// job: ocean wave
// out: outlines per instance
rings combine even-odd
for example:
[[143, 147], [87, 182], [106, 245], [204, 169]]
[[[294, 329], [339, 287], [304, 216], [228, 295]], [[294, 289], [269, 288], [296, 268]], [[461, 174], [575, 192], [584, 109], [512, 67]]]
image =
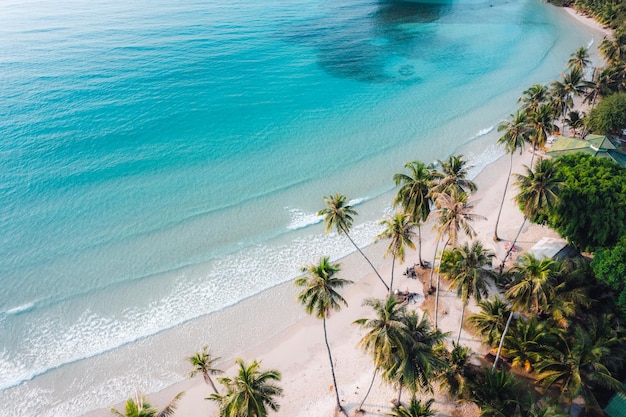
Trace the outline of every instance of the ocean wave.
[[0, 312], [0, 316], [3, 315], [16, 315], [32, 310], [35, 306], [35, 302], [28, 302], [13, 308], [9, 309], [4, 312]]
[[590, 41], [589, 41], [587, 45], [587, 49], [591, 48], [591, 46], [593, 46], [595, 42], [594, 37], [592, 37]]
[[475, 179], [482, 170], [487, 166], [497, 160], [505, 154], [503, 148], [495, 144], [487, 146], [483, 152], [479, 154], [471, 153], [471, 152], [466, 155], [467, 158], [471, 167], [468, 171], [468, 177], [471, 179]]
[[491, 132], [495, 129], [495, 126], [492, 126], [485, 128], [478, 131], [478, 133], [471, 137], [471, 140], [478, 138], [482, 136], [486, 135]]
[[296, 230], [308, 227], [309, 226], [317, 224], [323, 221], [323, 216], [318, 215], [315, 213], [306, 212], [297, 208], [285, 207], [285, 208], [289, 213], [291, 217], [291, 220], [287, 228], [291, 230]]

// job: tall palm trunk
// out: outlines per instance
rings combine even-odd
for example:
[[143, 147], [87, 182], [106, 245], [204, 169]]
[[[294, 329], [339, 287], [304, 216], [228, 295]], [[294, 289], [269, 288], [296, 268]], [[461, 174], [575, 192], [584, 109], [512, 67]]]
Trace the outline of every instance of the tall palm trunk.
[[523, 222], [516, 235], [510, 247], [507, 251], [500, 266], [500, 275], [502, 275], [506, 262], [510, 254], [513, 250], [518, 239], [522, 231], [524, 226], [527, 219], [525, 215]]
[[357, 410], [361, 411], [364, 403], [369, 395], [374, 383], [376, 375], [377, 375], [377, 369], [375, 369], [373, 375], [371, 382], [367, 391]]
[[511, 153], [510, 156], [510, 163], [509, 170], [502, 199], [501, 202], [498, 214], [495, 225], [495, 228], [493, 240], [497, 242], [501, 240], [498, 236], [498, 228], [500, 217], [502, 212], [503, 206], [508, 188], [509, 183], [512, 171], [513, 161], [513, 153]]
[[431, 266], [430, 279], [430, 286], [429, 291], [433, 289], [433, 275], [436, 263], [436, 258], [437, 254], [438, 246], [440, 242], [440, 238], [438, 238], [436, 242], [435, 251], [433, 259], [433, 262]]
[[334, 366], [333, 362], [330, 348], [327, 337], [326, 321], [324, 316], [323, 321], [324, 338], [328, 353], [333, 381], [334, 389], [336, 396], [337, 407], [339, 411], [344, 413], [348, 417], [347, 413], [345, 411], [341, 405], [339, 397], [335, 374], [334, 370]]
[[464, 318], [465, 311], [467, 303], [468, 302], [463, 302], [462, 311], [460, 320], [459, 331], [457, 339], [457, 345], [459, 345], [460, 341], [461, 334]]
[[422, 259], [422, 239], [421, 228], [421, 224], [418, 224], [418, 261], [420, 265], [420, 266], [424, 267], [425, 265]]
[[205, 381], [209, 382], [209, 383], [214, 391], [216, 393], [214, 394], [219, 394], [219, 393], [212, 379], [209, 375], [206, 375]]
[[389, 288], [389, 295], [393, 294], [392, 293], [392, 291], [394, 276], [394, 271], [396, 256], [395, 258], [395, 254], [392, 259], [391, 274], [391, 276]]
[[388, 285], [387, 285], [379, 273], [369, 259], [362, 251], [350, 236], [347, 230], [343, 228], [342, 229], [343, 231], [350, 241], [355, 247], [358, 251], [365, 259], [371, 267], [387, 290], [388, 292], [390, 289]]
[[510, 326], [511, 321], [513, 316], [513, 310], [511, 310], [511, 311], [500, 340], [499, 345], [492, 369], [495, 370], [501, 354], [501, 352], [505, 338], [506, 335]]
[[[438, 329], [438, 311], [440, 283], [441, 274], [438, 271], [437, 278], [436, 296], [435, 301], [435, 321], [434, 323], [435, 329]], [[450, 240], [450, 236], [448, 238], [444, 244], [440, 258], [440, 263], [441, 265], [441, 260], [444, 252]]]
[[397, 405], [400, 406], [401, 404], [401, 397], [403, 385], [403, 381], [402, 377], [399, 381], [399, 388], [397, 401]]

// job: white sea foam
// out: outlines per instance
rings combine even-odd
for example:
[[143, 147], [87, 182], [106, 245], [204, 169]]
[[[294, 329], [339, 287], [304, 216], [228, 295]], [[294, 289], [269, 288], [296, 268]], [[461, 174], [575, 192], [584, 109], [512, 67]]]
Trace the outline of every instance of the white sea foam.
[[6, 315], [15, 315], [32, 310], [35, 306], [35, 302], [29, 302], [10, 309], [5, 312]]
[[468, 175], [469, 178], [474, 179], [485, 167], [494, 162], [504, 155], [504, 151], [502, 147], [494, 144], [489, 146], [480, 154], [468, 153], [467, 158], [472, 168], [469, 170]]
[[285, 208], [289, 213], [291, 217], [291, 221], [287, 227], [288, 229], [293, 230], [301, 229], [312, 225], [317, 224], [323, 221], [323, 216], [316, 215], [318, 213], [313, 213], [307, 212], [297, 208], [285, 207]]

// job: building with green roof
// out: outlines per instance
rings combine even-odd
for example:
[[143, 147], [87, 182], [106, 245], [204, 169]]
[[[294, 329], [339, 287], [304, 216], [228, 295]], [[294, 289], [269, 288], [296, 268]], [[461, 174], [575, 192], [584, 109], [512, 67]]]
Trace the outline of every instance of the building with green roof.
[[553, 157], [558, 157], [578, 152], [582, 152], [590, 154], [595, 157], [611, 159], [622, 166], [626, 166], [626, 154], [620, 152], [610, 140], [606, 136], [600, 135], [588, 135], [585, 139], [581, 139], [562, 136], [558, 136], [552, 141], [547, 144], [546, 153]]

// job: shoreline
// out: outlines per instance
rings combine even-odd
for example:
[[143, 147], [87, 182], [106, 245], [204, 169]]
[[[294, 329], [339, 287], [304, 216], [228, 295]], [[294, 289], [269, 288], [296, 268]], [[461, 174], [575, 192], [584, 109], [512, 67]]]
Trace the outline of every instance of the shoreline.
[[[212, 349], [212, 353], [224, 358], [218, 365], [225, 371], [224, 376], [232, 376], [235, 369], [233, 362], [234, 357], [242, 357], [248, 362], [254, 359], [260, 360], [262, 370], [275, 369], [283, 373], [280, 385], [284, 390], [284, 396], [278, 399], [281, 409], [272, 415], [288, 417], [302, 417], [332, 415], [335, 406], [334, 395], [329, 389], [331, 383], [327, 353], [323, 344], [320, 321], [306, 315], [295, 300], [296, 289], [292, 281], [273, 286], [224, 309], [221, 313], [236, 318], [252, 304], [256, 307], [262, 298], [269, 307], [278, 300], [274, 297], [279, 292], [279, 301], [289, 301], [288, 310], [297, 314], [292, 323], [276, 332], [268, 338], [263, 338], [265, 329], [274, 327], [269, 323], [250, 334], [250, 328], [238, 329], [242, 335], [251, 336], [256, 341], [251, 344], [243, 343], [240, 348], [230, 349], [230, 355]], [[350, 415], [360, 402], [371, 377], [371, 360], [356, 346], [363, 332], [351, 323], [356, 319], [370, 316], [368, 309], [361, 305], [366, 297], [384, 298], [385, 292], [375, 275], [357, 252], [335, 261], [341, 263], [340, 277], [356, 281], [342, 293], [350, 306], [332, 315], [327, 322], [330, 343], [336, 367], [337, 380], [342, 402]], [[478, 239], [497, 254], [495, 264], [504, 254], [504, 243], [515, 235], [523, 217], [513, 202], [514, 188], [510, 183], [500, 220], [499, 233], [504, 240], [496, 243], [491, 238], [506, 178], [502, 173], [508, 172], [509, 156], [503, 155], [483, 168], [474, 179], [479, 189], [469, 200], [475, 204], [474, 212], [488, 218], [474, 224]], [[146, 393], [149, 402], [159, 408], [165, 405], [180, 391], [186, 391], [177, 409], [176, 415], [195, 417], [214, 415], [217, 409], [213, 403], [203, 399], [212, 392], [200, 377], [179, 382], [155, 393]], [[417, 303], [408, 306], [419, 311], [425, 296], [420, 280], [412, 280], [401, 275], [403, 270], [417, 262], [417, 252], [410, 251], [404, 264], [396, 265], [394, 276], [396, 288], [419, 293]], [[364, 407], [368, 414], [381, 415], [390, 411], [395, 390], [380, 383], [378, 378]], [[444, 313], [440, 321], [442, 330], [451, 332], [450, 340], [457, 333], [461, 302], [450, 292], [442, 292], [440, 303]], [[541, 226], [527, 224], [516, 245], [525, 251], [544, 236], [558, 237], [555, 232]], [[383, 259], [385, 242], [361, 248], [387, 280], [391, 269], [391, 259]], [[435, 408], [441, 415], [450, 415], [453, 411], [461, 409], [471, 413], [469, 405], [452, 403], [435, 387]], [[430, 221], [422, 227], [423, 239], [422, 254], [425, 261], [433, 258], [434, 236]], [[569, 8], [563, 8], [568, 14], [581, 23], [607, 34], [612, 32], [595, 21]], [[478, 353], [485, 353], [481, 343], [464, 331], [462, 335], [462, 343]], [[513, 172], [521, 173], [523, 164], [528, 164], [531, 155], [527, 148], [522, 155], [515, 154]], [[109, 415], [108, 407], [87, 412], [84, 417]], [[200, 350], [202, 346], [190, 346], [189, 355]], [[470, 301], [466, 314], [473, 312], [475, 305]], [[113, 405], [121, 411], [125, 403]], [[191, 369], [182, 363], [181, 368]], [[263, 320], [254, 316], [256, 322]], [[184, 356], [178, 360], [184, 363]]]

